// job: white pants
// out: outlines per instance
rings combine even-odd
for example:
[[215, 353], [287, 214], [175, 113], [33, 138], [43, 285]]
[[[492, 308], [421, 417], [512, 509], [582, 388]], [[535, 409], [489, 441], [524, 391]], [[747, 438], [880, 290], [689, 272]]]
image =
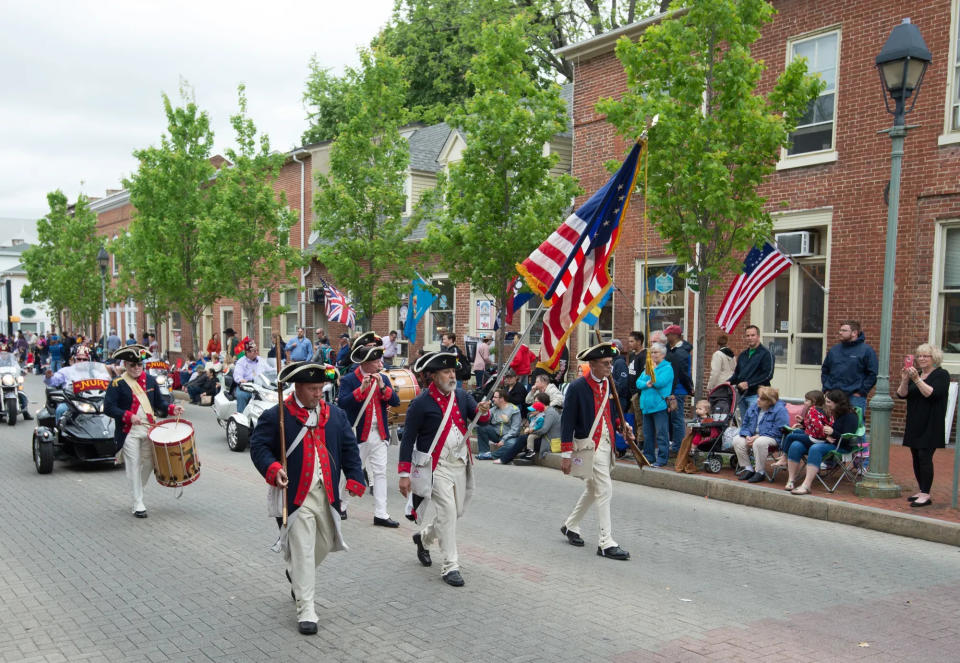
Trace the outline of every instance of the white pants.
[[580, 522], [592, 504], [596, 503], [599, 523], [599, 533], [598, 544], [601, 549], [605, 549], [619, 545], [612, 537], [611, 526], [610, 504], [612, 497], [612, 482], [610, 474], [611, 464], [611, 449], [609, 436], [605, 430], [594, 455], [592, 475], [585, 480], [584, 490], [573, 510], [565, 521], [565, 525], [568, 530], [580, 534]]
[[317, 622], [314, 602], [316, 579], [316, 569], [324, 559], [334, 548], [337, 541], [337, 530], [333, 518], [333, 514], [322, 482], [318, 482], [308, 494], [288, 524], [289, 571], [295, 596], [298, 622], [304, 621]]
[[132, 512], [146, 511], [143, 500], [144, 488], [154, 469], [154, 461], [152, 444], [148, 438], [148, 427], [139, 425], [131, 428], [125, 439], [122, 449], [126, 475], [131, 488], [133, 500]]
[[426, 548], [438, 541], [443, 560], [440, 574], [445, 575], [451, 571], [460, 569], [456, 541], [456, 524], [458, 514], [462, 513], [466, 496], [466, 459], [446, 456], [441, 459], [433, 473], [433, 487], [425, 525], [421, 531], [421, 542]]
[[[766, 463], [770, 447], [774, 447], [778, 444], [774, 439], [766, 436], [759, 436], [753, 443], [753, 449], [755, 460], [753, 467], [755, 471], [765, 472]], [[733, 442], [733, 447], [738, 459], [739, 467], [745, 467], [751, 466], [747, 441], [743, 436], [737, 435]]]
[[386, 506], [387, 496], [386, 470], [388, 451], [388, 442], [380, 439], [379, 435], [372, 434], [368, 440], [359, 444], [359, 451], [362, 464], [366, 468], [375, 505], [375, 517], [385, 519], [389, 518]]

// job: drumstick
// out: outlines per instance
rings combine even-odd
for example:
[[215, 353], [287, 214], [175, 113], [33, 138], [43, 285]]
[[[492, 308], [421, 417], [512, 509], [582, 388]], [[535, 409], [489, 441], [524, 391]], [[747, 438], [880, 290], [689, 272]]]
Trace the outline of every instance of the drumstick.
[[[285, 435], [283, 393], [283, 384], [279, 379], [277, 380], [278, 402], [278, 418], [279, 424], [281, 464], [285, 475], [287, 475], [287, 464], [285, 444]], [[287, 498], [287, 485], [284, 485], [282, 489], [283, 494], [282, 515], [282, 526], [286, 527], [288, 515]], [[275, 342], [277, 350], [276, 355], [276, 365], [278, 377], [281, 369], [280, 337], [278, 333], [275, 337]], [[287, 479], [289, 483], [289, 477]]]

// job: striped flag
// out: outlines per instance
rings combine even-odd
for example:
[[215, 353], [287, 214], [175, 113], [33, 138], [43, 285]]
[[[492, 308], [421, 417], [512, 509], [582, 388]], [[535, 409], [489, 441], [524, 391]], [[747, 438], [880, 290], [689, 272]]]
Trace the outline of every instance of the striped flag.
[[347, 326], [352, 329], [355, 324], [355, 312], [351, 305], [351, 300], [332, 285], [324, 281], [325, 297], [326, 304], [325, 313], [328, 321], [333, 322], [338, 322]]
[[532, 289], [544, 299], [545, 305], [551, 307], [545, 315], [539, 367], [555, 372], [568, 337], [577, 324], [604, 300], [612, 285], [609, 269], [609, 260], [620, 239], [621, 221], [627, 210], [640, 162], [641, 145], [638, 141], [613, 177], [584, 204], [565, 220], [558, 229], [517, 268]]
[[764, 287], [772, 281], [792, 264], [789, 258], [771, 245], [765, 242], [761, 248], [754, 247], [747, 255], [744, 264], [743, 272], [733, 281], [726, 294], [716, 316], [715, 321], [724, 332], [729, 333], [735, 328], [745, 313], [747, 308]]

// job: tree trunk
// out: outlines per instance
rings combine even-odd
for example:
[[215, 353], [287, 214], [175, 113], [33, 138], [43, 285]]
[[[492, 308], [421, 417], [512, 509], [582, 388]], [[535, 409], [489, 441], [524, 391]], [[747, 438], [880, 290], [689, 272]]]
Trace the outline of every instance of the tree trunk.
[[695, 373], [697, 381], [695, 385], [695, 397], [697, 401], [703, 398], [704, 382], [704, 373], [706, 349], [707, 307], [707, 294], [709, 287], [709, 280], [700, 273], [697, 278], [698, 290], [697, 294], [698, 302], [698, 309], [696, 357], [696, 369]]
[[[194, 313], [190, 318], [192, 337], [192, 351], [194, 358], [198, 357], [200, 353], [200, 340], [198, 336], [199, 325], [202, 314], [202, 308], [200, 313]], [[182, 350], [182, 344], [181, 346], [181, 352]]]

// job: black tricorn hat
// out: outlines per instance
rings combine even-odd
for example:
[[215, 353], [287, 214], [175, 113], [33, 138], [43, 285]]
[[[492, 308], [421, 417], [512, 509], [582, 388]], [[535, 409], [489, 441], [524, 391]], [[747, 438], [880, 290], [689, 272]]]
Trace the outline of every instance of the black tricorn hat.
[[235, 330], [231, 327], [229, 327], [224, 330], [224, 334], [230, 335], [234, 335], [236, 334]]
[[351, 362], [359, 364], [369, 361], [379, 359], [383, 356], [383, 346], [361, 346], [354, 348], [350, 354]]
[[372, 331], [370, 331], [362, 334], [355, 339], [351, 345], [352, 350], [368, 345], [382, 346], [383, 343], [382, 338]]
[[293, 362], [286, 365], [278, 375], [278, 381], [285, 383], [309, 383], [336, 382], [338, 377], [338, 373], [334, 367], [320, 363], [305, 361], [300, 362]]
[[587, 361], [608, 358], [612, 358], [617, 356], [619, 352], [610, 342], [597, 344], [578, 353], [577, 359], [581, 361]]
[[424, 355], [415, 362], [413, 369], [415, 372], [434, 371], [449, 369], [455, 369], [459, 367], [458, 357], [456, 353], [436, 352], [432, 352]]
[[142, 362], [144, 356], [149, 353], [148, 348], [140, 344], [134, 344], [120, 347], [112, 354], [111, 358], [115, 360], [121, 361]]

